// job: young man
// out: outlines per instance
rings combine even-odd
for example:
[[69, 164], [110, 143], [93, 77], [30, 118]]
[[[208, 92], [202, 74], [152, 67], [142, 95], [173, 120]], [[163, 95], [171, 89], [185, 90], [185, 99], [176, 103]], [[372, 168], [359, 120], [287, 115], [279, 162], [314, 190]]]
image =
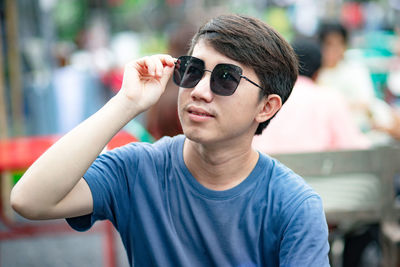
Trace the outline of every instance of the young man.
[[[119, 231], [128, 254], [129, 262], [135, 266], [328, 266], [328, 232], [320, 198], [300, 177], [275, 160], [252, 149], [251, 144], [254, 134], [262, 131], [289, 95], [297, 76], [297, 61], [292, 49], [277, 32], [258, 20], [238, 15], [229, 15], [215, 18], [203, 26], [193, 38], [189, 55], [174, 59], [167, 55], [158, 55], [139, 59], [126, 66], [122, 88], [119, 93], [94, 115], [66, 135], [33, 164], [12, 191], [11, 201], [15, 210], [25, 217], [35, 219], [66, 218], [72, 227], [78, 230], [87, 230], [96, 220], [109, 219]], [[114, 134], [135, 116], [155, 103], [162, 93], [171, 74], [179, 86], [178, 109], [184, 135], [163, 139], [154, 144], [133, 143], [96, 157]]]

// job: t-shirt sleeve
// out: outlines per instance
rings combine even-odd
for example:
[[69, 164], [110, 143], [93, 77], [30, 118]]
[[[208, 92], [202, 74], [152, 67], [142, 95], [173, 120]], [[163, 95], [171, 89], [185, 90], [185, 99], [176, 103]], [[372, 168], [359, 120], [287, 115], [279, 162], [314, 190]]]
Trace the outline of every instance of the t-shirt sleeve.
[[322, 201], [318, 195], [312, 195], [305, 199], [294, 211], [284, 231], [280, 248], [280, 266], [288, 267], [289, 266], [316, 266], [320, 267], [329, 266], [329, 262], [328, 255], [329, 249], [327, 224], [322, 205]]
[[112, 150], [100, 155], [86, 172], [83, 177], [88, 184], [93, 198], [93, 212], [87, 215], [66, 219], [69, 225], [74, 229], [78, 231], [83, 231], [87, 230], [98, 220], [103, 220], [108, 219], [118, 228], [116, 220], [119, 214], [126, 214], [129, 209], [129, 201], [127, 201], [131, 196], [135, 182], [137, 171], [138, 154], [140, 156], [140, 147], [136, 144], [132, 143], [123, 147]]

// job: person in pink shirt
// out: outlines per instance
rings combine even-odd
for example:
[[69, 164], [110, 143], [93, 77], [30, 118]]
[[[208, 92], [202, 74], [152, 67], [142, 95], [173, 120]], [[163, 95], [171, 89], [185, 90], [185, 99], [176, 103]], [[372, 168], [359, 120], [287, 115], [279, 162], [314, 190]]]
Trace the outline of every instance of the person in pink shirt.
[[319, 69], [321, 65], [321, 53], [320, 48], [317, 42], [311, 39], [303, 38], [298, 38], [291, 44], [299, 58], [299, 76], [292, 92], [289, 98], [275, 117], [270, 123], [267, 129], [260, 135], [256, 135], [253, 140], [253, 147], [258, 150], [268, 154], [307, 152], [348, 149], [362, 149], [370, 147], [370, 142], [363, 134], [354, 123], [347, 103], [343, 97], [335, 91], [319, 86], [315, 83]]

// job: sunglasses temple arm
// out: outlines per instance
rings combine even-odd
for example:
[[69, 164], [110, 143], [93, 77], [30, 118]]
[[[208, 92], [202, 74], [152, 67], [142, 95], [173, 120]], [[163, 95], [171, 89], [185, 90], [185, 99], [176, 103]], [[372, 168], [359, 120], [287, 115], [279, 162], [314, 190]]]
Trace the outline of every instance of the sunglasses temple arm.
[[242, 75], [241, 77], [243, 78], [254, 85], [263, 90], [265, 89], [263, 88], [254, 82], [252, 81], [248, 78]]

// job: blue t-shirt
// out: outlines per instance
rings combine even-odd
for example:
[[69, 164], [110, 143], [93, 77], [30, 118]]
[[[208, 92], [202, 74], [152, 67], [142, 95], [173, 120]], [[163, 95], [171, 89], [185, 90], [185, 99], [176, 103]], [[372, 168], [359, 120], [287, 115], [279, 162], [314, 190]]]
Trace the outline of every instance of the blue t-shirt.
[[75, 229], [81, 231], [87, 230], [97, 220], [109, 219], [119, 232], [127, 252], [130, 264], [136, 266], [267, 266], [329, 266], [328, 255], [329, 248], [327, 226], [320, 197], [307, 185], [303, 179], [276, 160], [261, 153], [258, 161], [252, 172], [243, 182], [231, 189], [223, 191], [210, 190], [200, 184], [192, 175], [183, 161], [183, 147], [185, 136], [181, 135], [173, 138], [166, 137], [153, 144], [133, 143], [100, 155], [84, 176], [91, 190], [93, 198], [93, 213], [89, 215], [68, 219], [69, 224]]

